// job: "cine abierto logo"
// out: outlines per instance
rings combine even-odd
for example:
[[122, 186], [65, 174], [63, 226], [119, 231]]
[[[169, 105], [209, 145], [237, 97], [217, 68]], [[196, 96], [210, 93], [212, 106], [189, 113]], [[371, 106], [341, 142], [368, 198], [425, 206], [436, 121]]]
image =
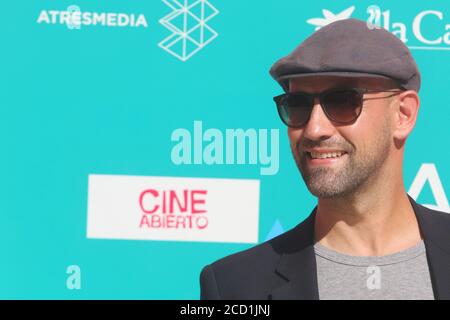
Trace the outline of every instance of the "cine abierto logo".
[[174, 189], [168, 190], [160, 190], [151, 188], [142, 191], [139, 196], [139, 206], [143, 214], [140, 220], [139, 228], [185, 229], [204, 229], [208, 226], [207, 207], [207, 190], [198, 190], [186, 189], [178, 191]]
[[256, 179], [245, 179], [144, 176], [89, 174], [88, 179], [88, 213], [87, 238], [145, 240], [185, 241], [257, 243], [258, 239], [259, 209], [259, 189], [260, 181]]

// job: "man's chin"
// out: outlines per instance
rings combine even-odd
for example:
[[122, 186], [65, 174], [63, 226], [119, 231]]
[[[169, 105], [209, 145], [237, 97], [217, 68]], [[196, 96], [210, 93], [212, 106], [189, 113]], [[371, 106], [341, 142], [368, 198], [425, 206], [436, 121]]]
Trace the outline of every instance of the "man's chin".
[[325, 189], [326, 188], [319, 189], [321, 188], [316, 188], [308, 187], [308, 189], [312, 195], [316, 196], [318, 198], [328, 199], [333, 198], [339, 197], [341, 194], [341, 193], [335, 190]]
[[349, 192], [348, 188], [342, 185], [342, 181], [339, 181], [334, 175], [330, 176], [323, 175], [316, 175], [314, 178], [314, 173], [312, 176], [308, 176], [306, 180], [304, 176], [305, 183], [310, 193], [319, 198], [333, 198], [343, 196]]

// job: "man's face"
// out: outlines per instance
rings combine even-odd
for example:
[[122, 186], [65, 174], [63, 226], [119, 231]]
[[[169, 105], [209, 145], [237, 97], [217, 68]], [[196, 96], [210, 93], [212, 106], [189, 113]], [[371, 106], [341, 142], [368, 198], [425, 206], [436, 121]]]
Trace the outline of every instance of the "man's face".
[[[328, 119], [316, 97], [309, 121], [302, 128], [288, 128], [288, 132], [292, 153], [303, 178], [310, 192], [320, 198], [330, 198], [348, 195], [354, 192], [371, 178], [376, 176], [388, 157], [392, 143], [391, 128], [391, 113], [390, 103], [395, 103], [395, 97], [392, 92], [365, 93], [362, 111], [357, 120], [349, 124], [338, 124]], [[395, 88], [394, 83], [382, 79], [358, 78], [357, 79], [321, 76], [290, 80], [290, 92], [301, 91], [311, 93], [318, 93], [336, 87], [346, 86], [372, 89], [387, 90]], [[329, 159], [312, 159], [310, 150], [325, 151], [334, 150], [345, 152], [340, 156]]]

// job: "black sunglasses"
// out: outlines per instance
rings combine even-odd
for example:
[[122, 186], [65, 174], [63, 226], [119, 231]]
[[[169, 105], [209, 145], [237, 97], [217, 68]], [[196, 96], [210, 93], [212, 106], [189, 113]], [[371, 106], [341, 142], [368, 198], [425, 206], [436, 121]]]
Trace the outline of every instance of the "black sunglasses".
[[318, 97], [321, 106], [325, 114], [330, 120], [339, 124], [348, 124], [356, 120], [361, 113], [363, 104], [363, 97], [365, 93], [374, 92], [393, 92], [398, 93], [404, 91], [400, 89], [390, 90], [374, 90], [362, 88], [334, 88], [320, 93], [312, 94], [304, 92], [295, 92], [282, 94], [273, 98], [277, 106], [278, 112], [281, 119], [288, 127], [297, 128], [304, 126], [309, 120], [314, 104], [314, 98]]

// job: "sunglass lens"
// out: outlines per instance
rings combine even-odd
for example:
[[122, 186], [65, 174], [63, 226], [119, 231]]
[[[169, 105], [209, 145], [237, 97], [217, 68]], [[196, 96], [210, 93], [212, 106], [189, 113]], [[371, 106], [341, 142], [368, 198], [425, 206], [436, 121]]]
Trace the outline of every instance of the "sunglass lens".
[[331, 92], [327, 94], [323, 97], [323, 103], [328, 114], [334, 121], [344, 123], [348, 123], [354, 121], [359, 115], [361, 111], [362, 107], [362, 101], [363, 93], [354, 90], [348, 89], [350, 90], [343, 90]]
[[311, 99], [307, 96], [302, 94], [298, 94], [286, 95], [281, 101], [279, 108], [280, 115], [284, 123], [291, 127], [299, 127], [303, 125], [308, 121], [311, 111], [312, 107], [312, 103]]

